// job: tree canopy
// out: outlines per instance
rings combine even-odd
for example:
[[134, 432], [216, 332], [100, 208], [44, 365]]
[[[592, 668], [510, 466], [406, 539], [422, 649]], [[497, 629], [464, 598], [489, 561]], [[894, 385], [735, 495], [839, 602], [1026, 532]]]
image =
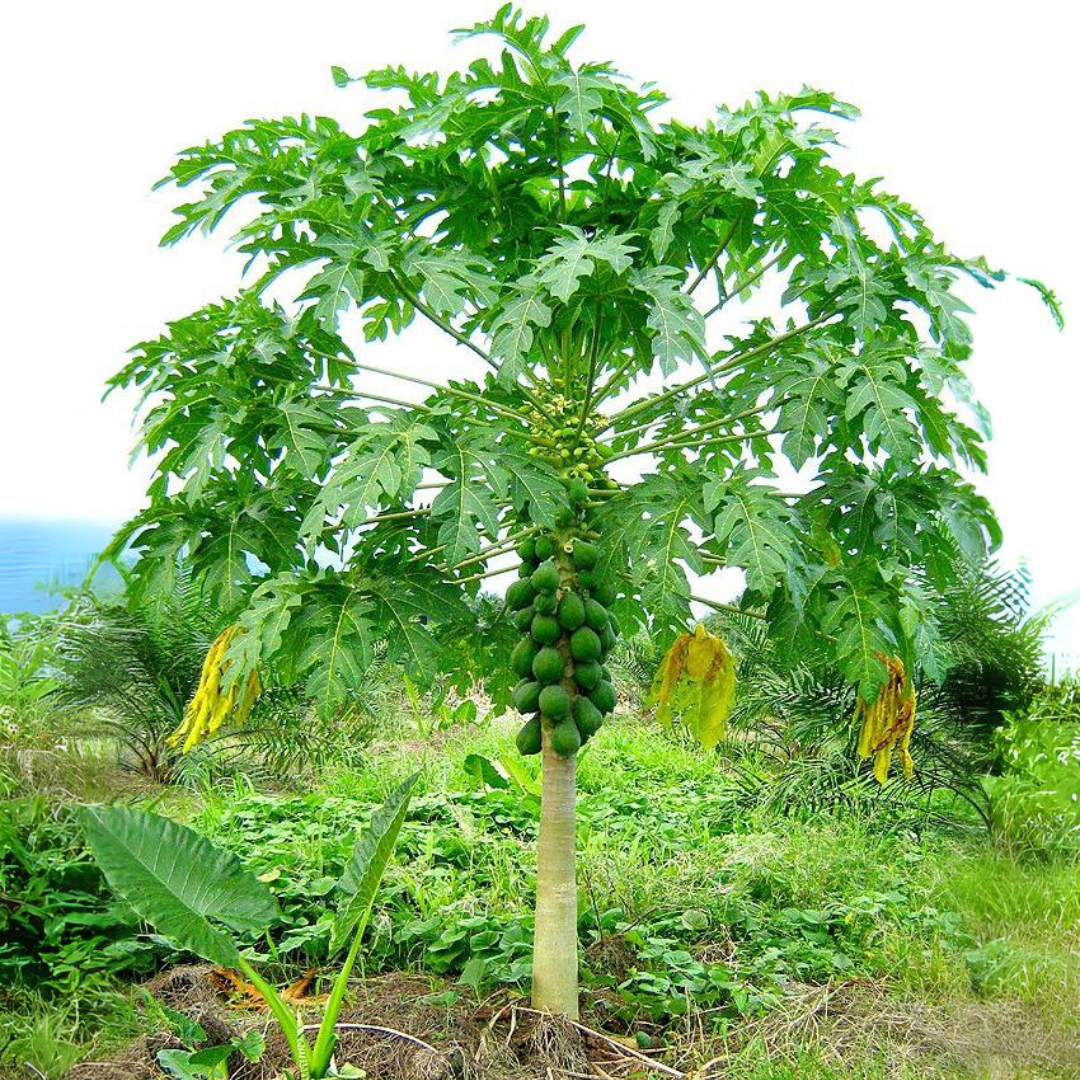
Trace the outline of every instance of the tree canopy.
[[[328, 708], [358, 683], [378, 641], [418, 680], [434, 674], [446, 643], [471, 628], [488, 562], [564, 511], [568, 478], [587, 482], [602, 566], [623, 583], [615, 608], [622, 624], [670, 641], [691, 622], [692, 576], [738, 566], [747, 574], [742, 606], [766, 616], [772, 633], [808, 649], [827, 650], [870, 700], [885, 676], [881, 653], [935, 670], [936, 629], [922, 593], [951, 583], [958, 559], [979, 560], [999, 538], [992, 510], [965, 476], [985, 467], [986, 422], [963, 371], [973, 346], [959, 279], [990, 287], [1004, 276], [981, 259], [953, 255], [906, 201], [835, 166], [836, 125], [856, 119], [857, 109], [820, 90], [759, 95], [696, 126], [658, 117], [667, 99], [603, 63], [571, 61], [580, 26], [553, 38], [547, 21], [507, 7], [459, 37], [494, 36], [500, 48], [450, 76], [389, 67], [357, 77], [335, 67], [335, 81], [391, 93], [354, 134], [325, 116], [252, 121], [180, 154], [166, 181], [189, 193], [163, 243], [230, 224], [235, 244], [249, 259], [242, 289], [171, 323], [158, 339], [142, 343], [111, 384], [143, 393], [142, 446], [157, 458], [149, 505], [116, 538], [142, 555], [135, 572], [142, 589], [156, 589], [185, 552], [211, 595], [242, 624], [230, 647], [233, 678], [270, 659], [280, 677], [303, 680]], [[435, 325], [476, 365], [474, 378], [439, 379], [436, 359], [396, 375], [429, 391], [420, 405], [364, 389], [376, 343], [422, 319]], [[466, 675], [486, 675], [498, 700], [506, 702], [506, 638], [493, 633]], [[743, 305], [773, 281], [783, 290], [771, 316], [757, 317]], [[612, 480], [609, 466], [626, 458], [641, 466], [632, 479]], [[782, 488], [797, 469], [799, 491]]]

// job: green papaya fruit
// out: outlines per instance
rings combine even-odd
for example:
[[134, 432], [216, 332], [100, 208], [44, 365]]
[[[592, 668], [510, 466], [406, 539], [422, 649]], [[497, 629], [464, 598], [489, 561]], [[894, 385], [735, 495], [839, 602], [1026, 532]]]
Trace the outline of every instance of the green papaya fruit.
[[530, 756], [539, 753], [542, 747], [542, 731], [540, 715], [538, 714], [531, 717], [520, 729], [516, 737], [516, 744], [519, 752], [524, 756]]
[[595, 572], [591, 571], [577, 571], [577, 583], [580, 588], [587, 590], [594, 590], [597, 583]]
[[587, 501], [589, 497], [588, 487], [584, 480], [577, 478], [573, 478], [567, 486], [567, 492], [571, 503], [575, 506], [579, 506]]
[[538, 564], [534, 561], [523, 562], [517, 568], [518, 578], [530, 579], [532, 574], [535, 570]]
[[533, 601], [534, 590], [529, 580], [519, 579], [509, 586], [506, 593], [506, 605], [512, 611], [520, 610]]
[[597, 706], [587, 696], [577, 696], [574, 702], [573, 711], [575, 722], [581, 736], [590, 736], [595, 733], [603, 723], [603, 717]]
[[570, 714], [571, 705], [569, 695], [563, 687], [557, 684], [550, 684], [541, 690], [538, 697], [539, 708], [542, 715], [556, 722], [560, 721]]
[[525, 638], [515, 646], [511, 653], [510, 660], [511, 670], [520, 677], [527, 677], [533, 669], [534, 660], [538, 651], [538, 645], [530, 638]]
[[599, 635], [608, 627], [608, 614], [605, 606], [595, 599], [589, 598], [585, 603], [585, 623]]
[[562, 628], [558, 620], [553, 615], [543, 614], [536, 614], [532, 621], [530, 631], [534, 640], [542, 645], [552, 645], [561, 636]]
[[607, 611], [609, 625], [612, 633], [617, 639], [621, 634], [621, 626], [615, 614], [610, 610]]
[[618, 590], [615, 584], [609, 579], [600, 580], [598, 579], [593, 590], [593, 597], [607, 609], [614, 603], [618, 596]]
[[513, 703], [515, 708], [519, 713], [528, 714], [536, 712], [539, 707], [539, 698], [542, 687], [537, 681], [526, 680], [517, 686], [513, 693]]
[[572, 718], [567, 717], [554, 725], [551, 734], [551, 744], [556, 753], [563, 757], [569, 757], [573, 755], [581, 748], [581, 736]]
[[585, 604], [577, 594], [572, 592], [567, 592], [559, 603], [557, 613], [559, 623], [565, 630], [573, 632], [585, 623]]
[[570, 644], [571, 654], [576, 661], [587, 662], [598, 660], [602, 650], [599, 636], [587, 626], [582, 626], [571, 635]]
[[[565, 664], [562, 654], [555, 647], [547, 646], [536, 652], [531, 663], [531, 670], [536, 679], [544, 685], [557, 682], [562, 678]], [[527, 639], [529, 645], [535, 650], [536, 646], [531, 639]]]
[[555, 545], [550, 536], [542, 535], [536, 539], [535, 546], [535, 558], [541, 561], [549, 559], [554, 555], [555, 549]]
[[553, 562], [548, 561], [541, 564], [532, 574], [530, 580], [531, 586], [536, 592], [547, 594], [554, 593], [559, 585], [559, 571]]
[[516, 612], [513, 619], [516, 629], [523, 631], [528, 631], [535, 613], [532, 603], [530, 605]]
[[574, 673], [574, 680], [583, 691], [588, 692], [594, 689], [601, 681], [601, 665], [595, 662], [576, 663]]
[[553, 593], [549, 594], [537, 594], [533, 604], [535, 613], [547, 615], [551, 615], [555, 613], [558, 605], [558, 599], [557, 594]]
[[614, 646], [616, 642], [616, 636], [608, 625], [600, 634], [600, 639], [602, 651], [606, 655]]
[[572, 557], [575, 568], [580, 571], [590, 571], [595, 568], [598, 558], [597, 548], [593, 544], [579, 539], [574, 542]]
[[534, 537], [529, 537], [520, 543], [517, 547], [517, 553], [524, 562], [532, 562], [536, 560], [536, 541]]
[[561, 506], [554, 512], [554, 522], [557, 528], [565, 528], [574, 522], [575, 514], [573, 510], [570, 506]]
[[589, 699], [603, 715], [612, 712], [615, 706], [616, 698], [615, 692], [611, 683], [602, 680], [598, 685], [589, 695]]

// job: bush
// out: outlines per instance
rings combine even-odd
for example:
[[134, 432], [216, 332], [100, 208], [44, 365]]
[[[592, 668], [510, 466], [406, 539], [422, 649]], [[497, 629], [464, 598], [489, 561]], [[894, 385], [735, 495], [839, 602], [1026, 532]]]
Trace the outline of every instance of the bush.
[[80, 991], [86, 983], [123, 970], [149, 970], [156, 947], [146, 940], [138, 940], [139, 921], [127, 906], [117, 902], [82, 842], [81, 832], [67, 808], [53, 806], [42, 796], [0, 800], [0, 987], [27, 986], [69, 995]]
[[1003, 773], [986, 779], [995, 834], [1008, 848], [1020, 855], [1077, 857], [1080, 853], [1080, 681], [1074, 678], [1042, 692], [1027, 711], [1009, 715], [997, 735]]

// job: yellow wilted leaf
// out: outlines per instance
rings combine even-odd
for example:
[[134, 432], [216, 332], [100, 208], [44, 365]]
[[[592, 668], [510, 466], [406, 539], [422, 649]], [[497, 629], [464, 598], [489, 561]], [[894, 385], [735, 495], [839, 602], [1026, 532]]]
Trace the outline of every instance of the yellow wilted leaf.
[[181, 725], [168, 739], [171, 746], [183, 741], [183, 752], [187, 752], [202, 740], [216, 733], [230, 716], [238, 723], [243, 723], [261, 690], [261, 685], [256, 671], [252, 670], [246, 679], [234, 681], [226, 691], [222, 691], [222, 677], [229, 664], [223, 658], [240, 627], [234, 624], [221, 633], [211, 645], [204, 662], [198, 687], [186, 708]]
[[657, 719], [664, 724], [670, 724], [674, 714], [680, 718], [706, 750], [713, 748], [723, 736], [735, 692], [735, 663], [723, 640], [711, 634], [700, 622], [693, 633], [680, 635], [673, 644], [659, 667], [650, 692], [650, 702], [657, 704]]
[[886, 668], [887, 677], [874, 702], [869, 704], [859, 696], [853, 721], [861, 726], [857, 753], [865, 760], [874, 755], [874, 774], [879, 783], [884, 783], [888, 776], [894, 747], [898, 749], [905, 778], [910, 778], [914, 771], [914, 763], [909, 750], [909, 746], [916, 715], [916, 693], [900, 657], [878, 654], [878, 658]]

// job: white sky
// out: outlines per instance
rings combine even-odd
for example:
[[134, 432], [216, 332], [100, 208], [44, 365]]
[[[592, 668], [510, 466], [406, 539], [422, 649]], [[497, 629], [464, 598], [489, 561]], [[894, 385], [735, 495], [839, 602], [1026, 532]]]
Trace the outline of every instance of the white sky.
[[[392, 62], [419, 69], [464, 67], [469, 46], [453, 46], [446, 30], [491, 16], [498, 0], [401, 0], [393, 4], [317, 0], [187, 0], [183, 3], [42, 1], [7, 8], [0, 90], [8, 118], [2, 165], [4, 329], [0, 357], [0, 516], [120, 521], [140, 506], [148, 472], [143, 461], [129, 470], [131, 397], [99, 403], [104, 380], [123, 363], [125, 350], [172, 319], [236, 289], [239, 259], [221, 254], [221, 239], [157, 249], [175, 191], [148, 192], [180, 148], [210, 138], [250, 117], [314, 111], [359, 128], [366, 91], [333, 88], [331, 63], [356, 73]], [[1037, 603], [1080, 589], [1076, 480], [1080, 328], [1075, 103], [1080, 89], [1073, 31], [1063, 23], [1067, 5], [1041, 0], [1020, 5], [912, 0], [904, 4], [769, 2], [737, 5], [671, 0], [656, 6], [606, 0], [550, 0], [531, 9], [548, 11], [556, 28], [584, 20], [589, 30], [575, 52], [579, 58], [610, 59], [635, 78], [655, 81], [672, 97], [675, 114], [699, 121], [716, 102], [741, 103], [754, 89], [795, 90], [804, 82], [831, 90], [862, 107], [864, 119], [841, 130], [850, 151], [844, 163], [910, 200], [953, 249], [1053, 285], [1072, 320], [1060, 335], [1028, 287], [1010, 282], [992, 294], [977, 290], [976, 357], [968, 371], [994, 420], [990, 476], [979, 484], [997, 508], [1006, 532], [1005, 560], [1026, 559], [1034, 574]], [[460, 351], [412, 330], [392, 353], [420, 374], [458, 368]], [[1080, 609], [1060, 619], [1055, 649], [1080, 654]]]

